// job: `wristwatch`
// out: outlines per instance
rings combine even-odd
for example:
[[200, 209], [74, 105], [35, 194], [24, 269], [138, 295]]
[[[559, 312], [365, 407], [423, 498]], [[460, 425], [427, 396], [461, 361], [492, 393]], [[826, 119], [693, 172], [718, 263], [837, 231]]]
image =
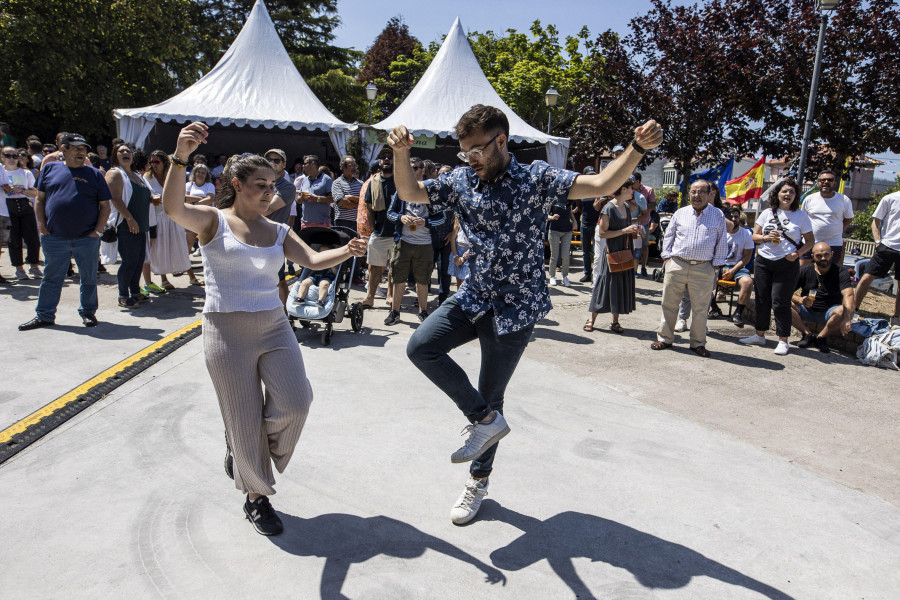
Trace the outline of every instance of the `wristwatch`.
[[95, 233], [97, 233], [98, 237], [102, 237], [103, 236], [103, 232], [101, 231], [95, 230]]

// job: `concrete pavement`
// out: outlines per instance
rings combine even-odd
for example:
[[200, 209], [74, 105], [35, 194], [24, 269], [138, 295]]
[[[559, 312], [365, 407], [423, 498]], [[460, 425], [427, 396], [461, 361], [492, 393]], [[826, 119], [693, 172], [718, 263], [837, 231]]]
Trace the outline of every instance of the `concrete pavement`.
[[[242, 518], [241, 497], [221, 470], [224, 447], [221, 419], [203, 362], [201, 340], [194, 340], [0, 467], [0, 511], [6, 516], [0, 558], [4, 596], [34, 598], [158, 597], [385, 598], [827, 598], [900, 598], [900, 510], [897, 506], [896, 456], [881, 439], [894, 439], [896, 374], [859, 367], [846, 357], [821, 357], [796, 350], [779, 362], [769, 350], [739, 348], [727, 326], [712, 326], [711, 352], [729, 361], [704, 361], [686, 352], [652, 353], [647, 347], [659, 312], [655, 284], [643, 281], [638, 312], [622, 318], [626, 336], [582, 332], [587, 289], [553, 289], [556, 308], [538, 328], [507, 393], [507, 416], [513, 432], [503, 441], [480, 518], [463, 528], [451, 525], [448, 514], [466, 479], [466, 468], [449, 462], [464, 423], [456, 408], [405, 359], [405, 343], [416, 324], [414, 312], [404, 311], [401, 326], [383, 327], [384, 308], [367, 312], [362, 334], [337, 324], [332, 345], [323, 348], [314, 332], [297, 332], [316, 397], [293, 462], [279, 479], [273, 503], [287, 525], [282, 537], [264, 539]], [[150, 341], [77, 336], [78, 331], [55, 328], [30, 333], [54, 335], [44, 341], [30, 335], [23, 352], [5, 355], [17, 378], [4, 380], [1, 408], [4, 427], [35, 402], [17, 402], [42, 374], [44, 396], [69, 389]], [[197, 317], [180, 313], [171, 319], [142, 317], [154, 340]], [[473, 377], [479, 366], [478, 345], [470, 343], [453, 354]], [[865, 475], [839, 475], [854, 454], [864, 454]], [[69, 357], [67, 369], [46, 369], [44, 356]], [[117, 313], [110, 321], [127, 328], [137, 316]], [[4, 316], [22, 304], [0, 296]], [[848, 400], [839, 395], [856, 385], [857, 394]]]

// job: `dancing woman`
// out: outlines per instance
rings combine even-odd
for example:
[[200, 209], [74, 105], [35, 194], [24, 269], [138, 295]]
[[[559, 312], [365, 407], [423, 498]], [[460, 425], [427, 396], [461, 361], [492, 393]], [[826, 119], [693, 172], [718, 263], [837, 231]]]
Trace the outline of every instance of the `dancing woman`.
[[314, 270], [332, 267], [352, 256], [365, 255], [366, 239], [355, 239], [342, 248], [316, 253], [285, 225], [273, 223], [264, 217], [275, 197], [275, 174], [268, 160], [254, 154], [234, 159], [221, 175], [216, 207], [185, 204], [184, 170], [188, 156], [208, 137], [208, 127], [196, 121], [181, 130], [163, 190], [163, 203], [166, 214], [179, 225], [198, 234], [207, 286], [203, 317], [204, 357], [218, 398], [231, 454], [226, 457], [226, 471], [235, 480], [235, 487], [247, 494], [243, 511], [261, 535], [278, 535], [284, 528], [267, 497], [275, 492], [272, 464], [282, 473], [290, 460], [304, 424], [313, 395], [299, 348], [278, 295], [278, 271], [285, 258]]

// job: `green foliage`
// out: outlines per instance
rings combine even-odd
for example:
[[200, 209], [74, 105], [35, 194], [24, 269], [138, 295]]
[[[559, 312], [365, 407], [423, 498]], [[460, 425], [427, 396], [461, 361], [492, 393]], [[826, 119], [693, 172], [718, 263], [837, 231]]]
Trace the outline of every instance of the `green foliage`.
[[895, 180], [894, 185], [890, 187], [880, 194], [875, 194], [864, 211], [855, 212], [851, 225], [853, 239], [868, 241], [874, 241], [871, 229], [871, 225], [876, 208], [883, 197], [891, 193], [900, 191], [900, 175]]

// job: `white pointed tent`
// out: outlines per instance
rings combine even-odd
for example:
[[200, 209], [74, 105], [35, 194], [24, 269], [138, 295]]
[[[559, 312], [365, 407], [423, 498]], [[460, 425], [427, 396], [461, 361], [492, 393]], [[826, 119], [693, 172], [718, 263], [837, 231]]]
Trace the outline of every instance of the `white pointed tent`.
[[[517, 142], [541, 143], [545, 145], [549, 164], [564, 168], [569, 148], [569, 139], [549, 135], [531, 126], [518, 116], [499, 96], [484, 74], [471, 48], [460, 22], [457, 17], [435, 58], [410, 94], [390, 116], [372, 127], [390, 131], [394, 126], [405, 125], [413, 134], [456, 138], [454, 127], [461, 116], [475, 104], [483, 104], [497, 107], [505, 113], [510, 123], [510, 140]], [[375, 147], [373, 158], [380, 149]]]
[[257, 0], [243, 28], [230, 47], [211, 71], [194, 84], [168, 100], [153, 106], [113, 110], [119, 136], [141, 147], [158, 121], [184, 123], [200, 120], [206, 124], [271, 129], [319, 130], [326, 131], [339, 154], [343, 154], [348, 136], [358, 126], [340, 121], [316, 97], [297, 70], [280, 40], [263, 0]]

